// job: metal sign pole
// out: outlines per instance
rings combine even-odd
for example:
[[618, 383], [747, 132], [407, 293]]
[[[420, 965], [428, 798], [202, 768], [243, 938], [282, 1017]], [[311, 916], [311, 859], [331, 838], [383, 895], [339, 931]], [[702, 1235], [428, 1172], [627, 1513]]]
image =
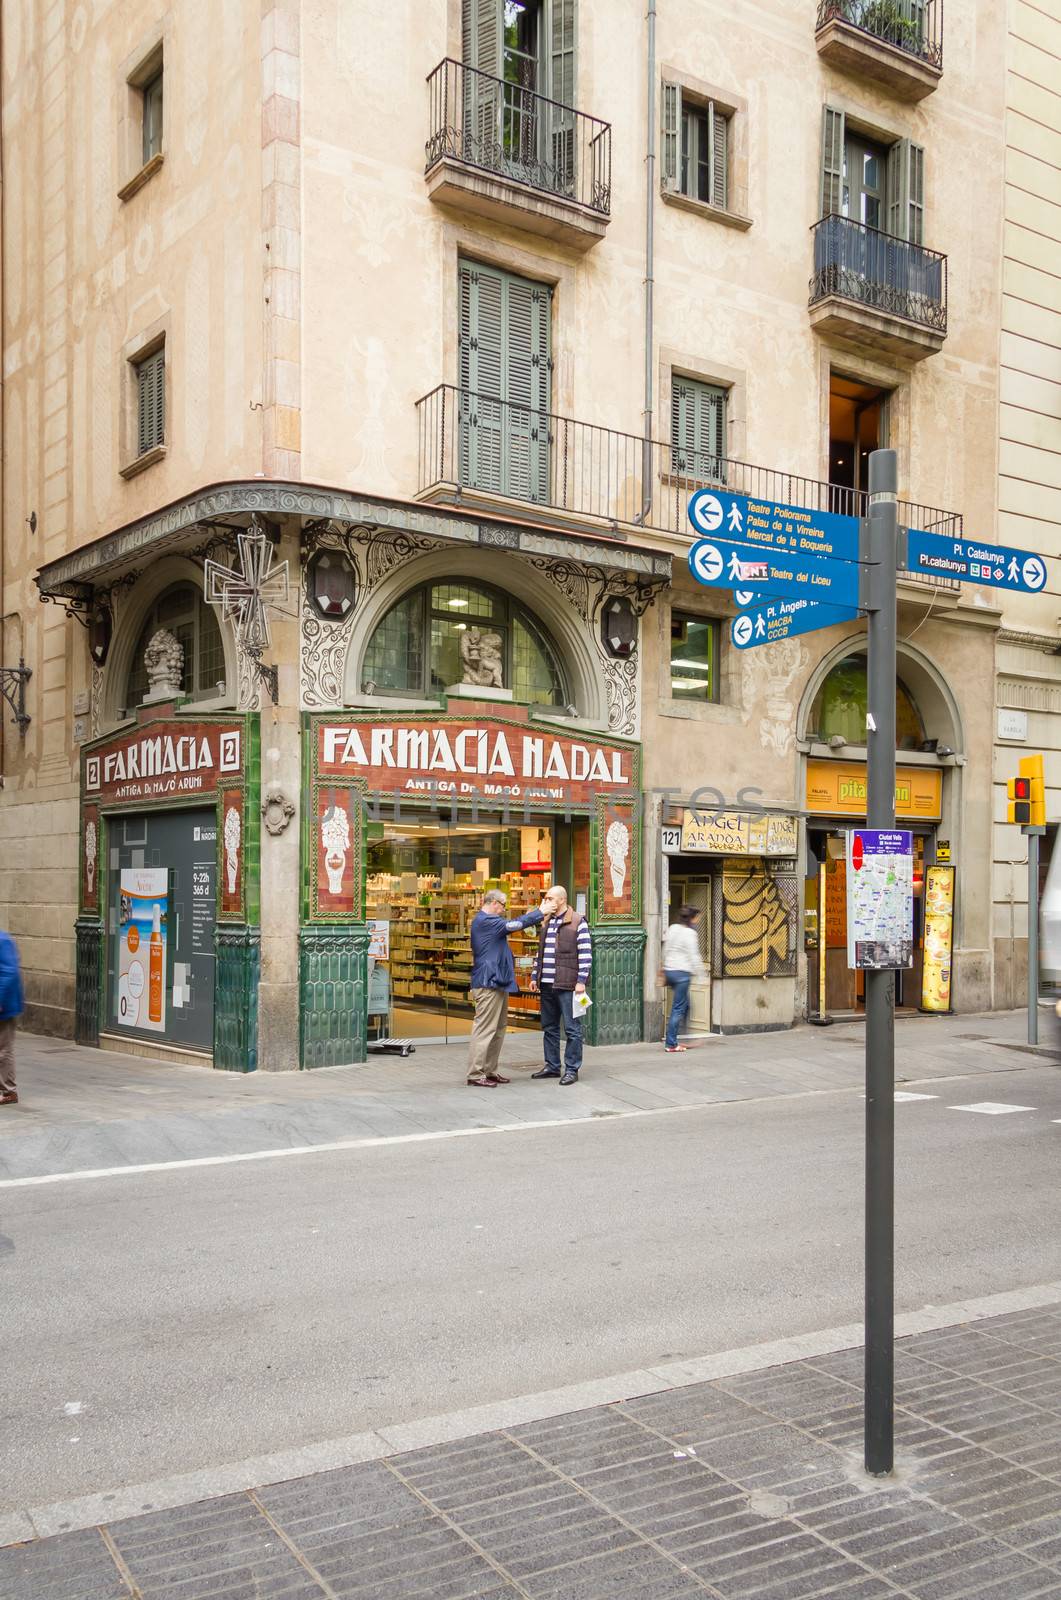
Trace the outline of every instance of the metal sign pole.
[[[883, 1476], [893, 1468], [894, 1366], [894, 971], [865, 971], [866, 1022], [865, 1389], [864, 1461], [867, 1472]], [[872, 830], [895, 830], [897, 474], [895, 451], [876, 450], [869, 457], [869, 515], [862, 528], [863, 559], [871, 563], [867, 570], [868, 598], [867, 826]]]
[[1041, 829], [1031, 826], [1023, 830], [1027, 833], [1029, 874], [1028, 907], [1028, 1043], [1034, 1045], [1038, 1044], [1039, 929], [1039, 854]]

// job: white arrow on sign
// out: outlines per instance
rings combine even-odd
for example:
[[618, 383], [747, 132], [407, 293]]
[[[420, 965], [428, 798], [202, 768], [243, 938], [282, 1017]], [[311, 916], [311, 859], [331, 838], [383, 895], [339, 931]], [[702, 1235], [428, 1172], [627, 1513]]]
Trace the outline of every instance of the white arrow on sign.
[[1034, 591], [1038, 591], [1044, 587], [1047, 575], [1044, 561], [1040, 557], [1033, 555], [1025, 559], [1022, 569], [1023, 581], [1028, 588]]
[[722, 551], [715, 545], [705, 542], [696, 547], [693, 553], [693, 564], [695, 573], [704, 581], [710, 583], [722, 574], [725, 562]]
[[716, 532], [723, 522], [723, 507], [715, 495], [704, 494], [696, 496], [690, 506], [690, 511], [696, 527], [702, 532], [709, 533]]
[[734, 590], [734, 599], [739, 606], [744, 606], [749, 605], [758, 600], [762, 599], [762, 594], [756, 591], [742, 590]]
[[732, 627], [732, 636], [734, 643], [740, 646], [744, 646], [751, 640], [753, 632], [753, 623], [750, 617], [746, 615], [741, 615], [734, 619]]

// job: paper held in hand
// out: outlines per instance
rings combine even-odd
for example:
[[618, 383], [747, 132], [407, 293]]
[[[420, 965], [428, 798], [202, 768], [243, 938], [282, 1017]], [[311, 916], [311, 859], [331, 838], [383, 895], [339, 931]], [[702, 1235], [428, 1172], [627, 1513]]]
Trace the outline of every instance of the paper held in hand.
[[574, 994], [573, 1003], [573, 1011], [576, 1016], [583, 1016], [593, 1004], [587, 992], [583, 992]]

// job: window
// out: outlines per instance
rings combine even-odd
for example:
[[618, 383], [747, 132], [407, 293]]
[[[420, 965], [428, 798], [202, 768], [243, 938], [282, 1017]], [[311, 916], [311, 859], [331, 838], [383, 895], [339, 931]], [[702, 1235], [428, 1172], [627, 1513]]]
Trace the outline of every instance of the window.
[[[868, 707], [867, 664], [865, 655], [854, 655], [841, 659], [828, 674], [817, 695], [811, 711], [809, 733], [812, 738], [824, 743], [836, 738], [854, 746], [864, 746], [866, 742], [866, 720]], [[913, 697], [901, 680], [896, 680], [896, 749], [904, 751], [918, 751], [926, 739], [924, 724]]]
[[727, 389], [675, 374], [672, 381], [671, 420], [672, 444], [672, 473], [699, 482], [725, 483], [726, 479], [726, 425]]
[[551, 366], [550, 352], [551, 288], [481, 264], [462, 261], [459, 268], [459, 378], [460, 386], [459, 447], [461, 484], [543, 504], [549, 500], [549, 454]]
[[514, 601], [492, 588], [458, 581], [430, 584], [401, 599], [382, 619], [369, 642], [362, 668], [362, 692], [427, 696], [464, 681], [471, 657], [469, 635], [478, 634], [473, 646], [476, 659], [481, 659], [480, 643], [500, 658], [501, 683], [520, 704], [565, 705], [566, 692], [557, 654], [534, 618]]
[[165, 348], [164, 344], [134, 363], [137, 392], [137, 408], [136, 455], [142, 456], [162, 445], [165, 439]]
[[718, 662], [719, 622], [714, 619], [671, 611], [671, 694], [674, 699], [715, 703], [719, 698]]
[[148, 689], [148, 677], [143, 662], [144, 653], [151, 638], [160, 629], [166, 629], [178, 639], [184, 650], [182, 694], [192, 700], [213, 699], [226, 693], [226, 667], [223, 643], [217, 617], [198, 588], [188, 582], [166, 590], [156, 601], [143, 624], [131, 664], [125, 695], [125, 711], [130, 712], [140, 705]]
[[465, 155], [474, 163], [552, 192], [571, 193], [575, 176], [574, 127], [576, 0], [462, 0], [462, 41], [464, 66], [475, 70], [465, 74]]
[[161, 153], [163, 120], [163, 72], [160, 64], [158, 69], [142, 86], [142, 159], [145, 166], [155, 156]]
[[664, 188], [702, 202], [720, 210], [729, 209], [730, 124], [731, 112], [714, 101], [695, 98], [673, 83], [664, 83], [663, 88], [663, 119], [662, 142]]
[[890, 145], [875, 142], [849, 126], [844, 112], [827, 106], [823, 110], [822, 164], [820, 186], [820, 216], [838, 215], [916, 245], [922, 244], [925, 197], [925, 149], [904, 138]]

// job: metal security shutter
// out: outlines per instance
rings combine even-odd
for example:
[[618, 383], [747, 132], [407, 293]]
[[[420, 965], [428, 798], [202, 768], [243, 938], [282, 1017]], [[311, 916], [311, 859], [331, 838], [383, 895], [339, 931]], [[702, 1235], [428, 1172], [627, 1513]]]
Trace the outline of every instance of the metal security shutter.
[[672, 455], [674, 472], [700, 482], [725, 482], [726, 399], [725, 389], [675, 375], [672, 381]]
[[137, 452], [140, 456], [163, 443], [165, 434], [165, 375], [164, 348], [161, 348], [137, 364], [136, 370], [138, 391], [138, 421]]
[[845, 131], [845, 113], [827, 106], [823, 110], [822, 157], [820, 183], [820, 200], [819, 211], [821, 217], [843, 213], [843, 178]]
[[551, 289], [484, 265], [465, 262], [459, 268], [461, 423], [461, 482], [531, 501], [547, 501], [549, 486], [549, 442]]

